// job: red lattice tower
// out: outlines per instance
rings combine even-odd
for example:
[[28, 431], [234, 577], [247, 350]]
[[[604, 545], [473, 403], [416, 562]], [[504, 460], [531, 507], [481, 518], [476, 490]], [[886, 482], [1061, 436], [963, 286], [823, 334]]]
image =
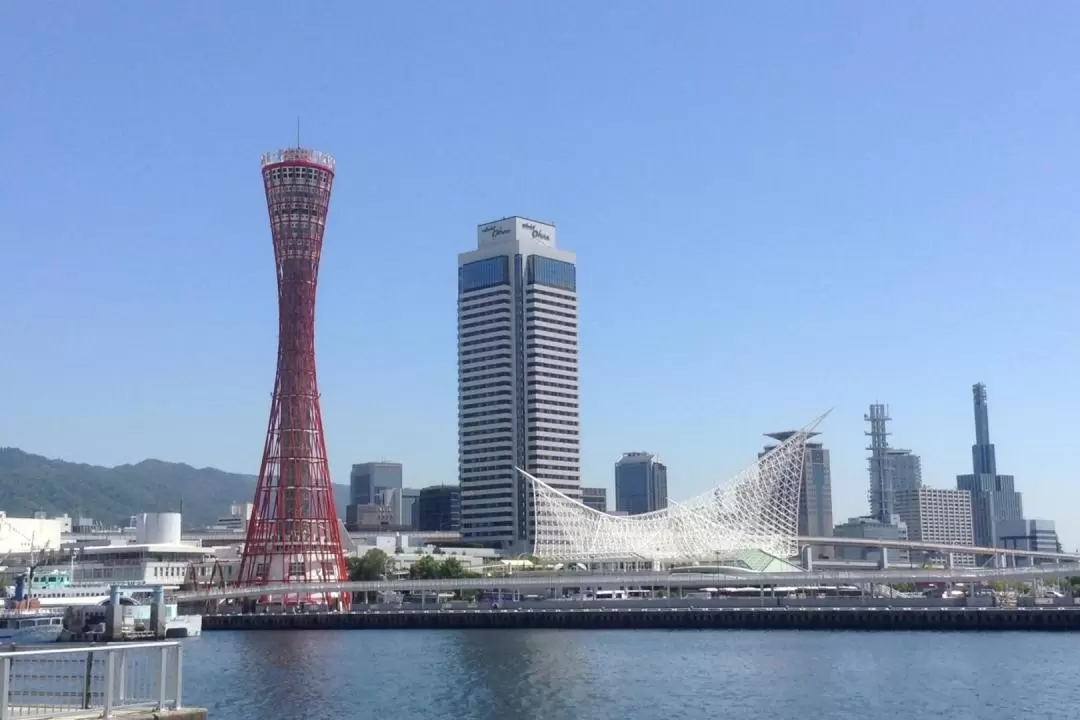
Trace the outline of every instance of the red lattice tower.
[[[297, 147], [262, 156], [262, 172], [272, 232], [277, 272], [279, 312], [279, 337], [277, 371], [267, 437], [239, 574], [239, 585], [341, 581], [348, 578], [327, 457], [317, 384], [314, 339], [316, 289], [324, 232], [336, 164], [330, 155]], [[348, 597], [329, 593], [295, 593], [263, 598], [262, 602], [348, 604]]]

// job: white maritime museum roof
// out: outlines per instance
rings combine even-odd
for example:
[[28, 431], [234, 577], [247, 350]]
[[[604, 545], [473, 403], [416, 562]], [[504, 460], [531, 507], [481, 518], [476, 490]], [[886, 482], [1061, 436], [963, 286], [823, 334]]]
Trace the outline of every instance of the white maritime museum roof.
[[651, 513], [631, 516], [615, 516], [587, 507], [520, 469], [530, 484], [534, 510], [534, 554], [542, 560], [554, 562], [632, 560], [664, 562], [711, 560], [749, 550], [758, 550], [782, 559], [798, 554], [798, 508], [807, 439], [826, 415], [822, 415], [730, 480], [689, 501]]

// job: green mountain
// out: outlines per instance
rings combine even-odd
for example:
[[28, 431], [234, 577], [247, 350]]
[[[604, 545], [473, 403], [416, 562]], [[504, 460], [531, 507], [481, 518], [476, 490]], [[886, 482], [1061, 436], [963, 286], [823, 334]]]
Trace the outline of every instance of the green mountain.
[[[250, 502], [254, 494], [256, 476], [230, 473], [212, 468], [194, 468], [185, 464], [149, 459], [134, 465], [123, 465], [109, 468], [50, 459], [14, 448], [0, 448], [0, 510], [14, 517], [30, 516], [36, 511], [44, 511], [51, 516], [66, 513], [90, 518], [107, 525], [126, 525], [130, 516], [144, 512], [180, 511], [182, 503], [184, 529], [204, 528], [228, 513], [229, 505], [236, 502]], [[343, 517], [348, 495], [347, 486], [335, 485], [339, 516]]]

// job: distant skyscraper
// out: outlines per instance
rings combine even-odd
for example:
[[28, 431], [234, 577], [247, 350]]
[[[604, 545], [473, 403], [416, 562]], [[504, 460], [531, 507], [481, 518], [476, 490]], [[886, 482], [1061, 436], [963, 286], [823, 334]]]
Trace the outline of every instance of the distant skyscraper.
[[631, 515], [642, 514], [666, 508], [668, 503], [667, 468], [652, 454], [644, 452], [631, 452], [624, 454], [615, 466], [615, 482], [616, 510]]
[[510, 217], [478, 227], [478, 249], [458, 255], [459, 472], [463, 539], [511, 551], [528, 552], [531, 521], [528, 483], [514, 469], [521, 468], [573, 498], [580, 499], [578, 369], [578, 318], [575, 255], [556, 248], [555, 226], [518, 217]]
[[590, 488], [582, 487], [582, 503], [589, 507], [602, 512], [607, 512], [607, 488]]
[[[829, 451], [820, 443], [807, 442], [806, 447], [803, 474], [803, 482], [799, 497], [798, 518], [798, 534], [802, 536], [825, 537], [831, 536], [833, 532], [833, 520], [831, 490], [831, 467]], [[767, 437], [780, 443], [795, 435], [798, 431], [784, 431], [766, 434]], [[759, 460], [777, 446], [769, 443], [759, 455]], [[819, 555], [831, 556], [832, 552], [831, 548], [823, 547], [818, 549]], [[811, 433], [812, 438], [819, 433]]]
[[1014, 476], [997, 474], [995, 445], [990, 442], [986, 386], [979, 382], [972, 387], [976, 441], [972, 448], [973, 474], [957, 475], [957, 487], [970, 493], [975, 544], [984, 547], [1000, 546], [999, 538], [1001, 534], [998, 525], [1004, 523], [1011, 525], [1023, 520], [1022, 499], [1021, 493], [1015, 491]]

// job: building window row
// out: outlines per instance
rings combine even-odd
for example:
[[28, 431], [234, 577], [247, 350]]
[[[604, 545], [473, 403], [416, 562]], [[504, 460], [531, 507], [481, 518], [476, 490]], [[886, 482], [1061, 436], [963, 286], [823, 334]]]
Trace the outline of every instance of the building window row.
[[501, 303], [509, 303], [511, 298], [509, 288], [505, 286], [499, 286], [494, 288], [478, 291], [465, 295], [459, 295], [458, 302], [459, 314], [465, 315], [469, 313]]
[[[542, 333], [546, 333], [560, 336], [577, 338], [579, 333], [575, 330], [567, 330], [559, 328], [553, 328], [542, 325], [533, 322], [526, 330], [526, 334], [530, 339], [537, 338], [543, 338]], [[568, 324], [566, 324], [571, 327], [575, 327]]]
[[466, 264], [459, 268], [459, 294], [499, 285], [508, 285], [510, 281], [509, 260], [508, 256], [499, 256]]
[[[513, 384], [511, 380], [506, 379], [506, 373], [492, 373], [480, 376], [474, 376], [469, 379], [469, 383], [467, 387], [463, 387], [461, 391], [464, 394], [472, 393], [478, 390], [485, 389], [503, 387], [508, 387], [512, 388]], [[495, 382], [479, 382], [492, 379]]]
[[540, 303], [570, 310], [577, 310], [578, 306], [576, 294], [564, 294], [539, 287], [527, 287], [526, 302]]
[[527, 381], [527, 385], [529, 389], [546, 388], [555, 388], [577, 390], [577, 383], [570, 384], [554, 382], [565, 378], [543, 374], [538, 374], [530, 377]]
[[458, 341], [479, 336], [496, 334], [501, 335], [509, 333], [511, 329], [511, 322], [509, 317], [497, 323], [483, 323], [479, 324], [478, 329], [473, 329], [458, 333]]
[[537, 255], [528, 256], [526, 267], [526, 280], [528, 284], [539, 284], [572, 291], [576, 291], [576, 266], [572, 263]]
[[459, 302], [459, 322], [466, 322], [476, 319], [500, 315], [511, 309], [511, 297], [506, 291], [483, 296], [471, 296], [467, 298], [462, 298]]
[[[512, 365], [509, 353], [502, 353], [487, 357], [476, 357], [461, 361], [459, 365], [460, 374], [464, 376], [466, 380], [473, 379], [477, 377], [474, 373], [485, 373], [498, 370], [506, 371], [512, 369]], [[504, 360], [501, 362], [488, 362], [491, 360], [500, 360]]]
[[[526, 303], [526, 307], [534, 317], [539, 317], [545, 319], [549, 316], [564, 319], [571, 322], [576, 326], [578, 322], [578, 313], [573, 308], [555, 309], [552, 304], [542, 299], [527, 298]], [[553, 323], [554, 320], [547, 320]]]
[[477, 356], [490, 356], [490, 359], [499, 358], [509, 358], [513, 356], [506, 354], [496, 354], [500, 351], [507, 351], [512, 348], [509, 343], [502, 343], [495, 346], [460, 351], [460, 355], [464, 357]]

